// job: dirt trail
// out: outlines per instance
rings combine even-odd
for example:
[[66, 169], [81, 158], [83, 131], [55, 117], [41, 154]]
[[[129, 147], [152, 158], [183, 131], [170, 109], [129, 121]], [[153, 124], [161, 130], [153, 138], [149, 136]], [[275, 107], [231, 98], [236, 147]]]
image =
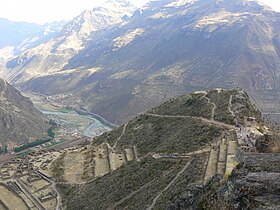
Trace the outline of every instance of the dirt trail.
[[179, 177], [184, 173], [191, 163], [193, 159], [191, 159], [183, 168], [182, 170], [178, 172], [178, 173], [175, 177], [161, 192], [154, 198], [152, 204], [145, 210], [152, 210], [156, 203], [163, 193], [169, 189], [171, 187], [174, 182], [176, 182]]
[[125, 133], [126, 129], [128, 123], [127, 122], [124, 126], [122, 133], [117, 140], [112, 148], [115, 149], [118, 143], [122, 137]]
[[232, 97], [234, 96], [230, 95], [229, 103], [228, 110], [231, 114], [232, 116], [236, 118], [235, 114], [232, 110], [231, 108], [232, 106]]
[[237, 119], [235, 114], [232, 110], [232, 101], [233, 95], [230, 95], [229, 103], [228, 110], [230, 113], [234, 118], [234, 121], [236, 125], [237, 123]]
[[215, 103], [211, 102], [211, 101], [207, 96], [206, 98], [206, 94], [202, 97], [205, 98], [208, 102], [209, 103], [213, 106], [211, 113], [211, 117], [210, 120], [213, 121], [214, 121], [215, 111], [217, 107]]
[[195, 151], [189, 153], [177, 154], [174, 155], [174, 153], [172, 154], [161, 154], [157, 153], [151, 154], [153, 158], [157, 159], [166, 158], [180, 159], [185, 158], [189, 158], [194, 155], [206, 153], [210, 152], [210, 147], [208, 148], [206, 148]]
[[155, 180], [153, 180], [149, 182], [144, 185], [138, 189], [134, 191], [127, 196], [111, 206], [106, 209], [107, 210], [112, 210], [116, 208], [117, 206], [121, 204], [127, 200], [131, 198], [136, 194], [143, 190], [145, 188], [152, 184]]
[[165, 118], [190, 118], [197, 119], [209, 124], [213, 124], [220, 127], [225, 127], [231, 129], [238, 129], [235, 126], [231, 125], [221, 122], [213, 120], [214, 121], [205, 118], [199, 117], [190, 116], [178, 115], [161, 115], [149, 113], [145, 113], [145, 115], [150, 116]]

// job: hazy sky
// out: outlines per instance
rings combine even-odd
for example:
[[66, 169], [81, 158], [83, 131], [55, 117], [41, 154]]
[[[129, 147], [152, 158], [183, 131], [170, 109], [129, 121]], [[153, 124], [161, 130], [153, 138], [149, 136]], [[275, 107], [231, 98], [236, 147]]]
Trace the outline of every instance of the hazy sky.
[[[80, 14], [82, 12], [87, 9], [91, 9], [95, 6], [106, 0], [0, 0], [0, 17], [9, 19], [15, 21], [23, 21], [40, 23], [41, 24], [46, 22], [50, 22], [54, 21], [59, 20], [69, 19]], [[148, 0], [130, 0], [133, 4], [140, 6], [144, 4]]]
[[[92, 8], [99, 3], [105, 0], [2, 0], [0, 4], [0, 16], [11, 20], [18, 21], [23, 21], [41, 23], [50, 22], [58, 20], [69, 19], [80, 14], [84, 10]], [[259, 0], [265, 3], [274, 8], [275, 10], [280, 12], [280, 0]], [[144, 4], [148, 0], [130, 0], [134, 3], [140, 5]]]

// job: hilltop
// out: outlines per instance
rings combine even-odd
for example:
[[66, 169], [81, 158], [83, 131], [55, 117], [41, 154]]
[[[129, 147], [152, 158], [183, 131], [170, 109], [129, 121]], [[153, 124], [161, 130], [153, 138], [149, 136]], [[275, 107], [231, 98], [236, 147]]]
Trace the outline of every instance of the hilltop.
[[[256, 140], [262, 137], [269, 129], [264, 123], [258, 110], [243, 90], [236, 89], [230, 90], [214, 89], [209, 91], [199, 91], [170, 100], [157, 107], [140, 115], [119, 128], [95, 138], [92, 144], [86, 147], [67, 150], [52, 164], [52, 170], [63, 198], [64, 208], [71, 209], [186, 209], [206, 206], [223, 205], [228, 204], [229, 199], [225, 198], [219, 203], [211, 203], [212, 197], [220, 189], [224, 189], [228, 180], [243, 179], [245, 172], [238, 172], [242, 165], [242, 157], [253, 152], [255, 156], [259, 157], [255, 146]], [[277, 190], [273, 190], [271, 195], [278, 195]], [[81, 164], [73, 170], [72, 164]], [[259, 167], [254, 162], [251, 167]], [[276, 154], [274, 161], [280, 158]], [[236, 177], [236, 172], [243, 175]], [[268, 205], [261, 202], [260, 206]], [[231, 181], [234, 185], [239, 182]], [[255, 169], [257, 178], [259, 173]], [[263, 196], [261, 190], [258, 195]], [[278, 169], [273, 171], [279, 174]], [[228, 190], [229, 194], [235, 192]], [[234, 202], [239, 204], [240, 200]], [[280, 167], [274, 163], [275, 167]]]

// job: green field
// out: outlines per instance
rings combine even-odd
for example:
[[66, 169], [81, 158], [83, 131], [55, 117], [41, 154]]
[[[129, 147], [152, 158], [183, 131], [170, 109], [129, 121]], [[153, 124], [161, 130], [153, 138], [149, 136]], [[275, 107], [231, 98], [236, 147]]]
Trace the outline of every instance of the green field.
[[27, 150], [24, 152], [16, 154], [16, 156], [20, 156], [28, 154], [32, 152], [33, 152], [33, 151], [29, 149], [30, 150]]
[[57, 111], [64, 113], [68, 113], [72, 111], [72, 110], [66, 108], [62, 108]]
[[51, 141], [53, 142], [48, 142], [47, 145], [46, 145], [42, 147], [46, 148], [57, 145], [66, 141], [67, 140], [63, 139], [57, 142]]

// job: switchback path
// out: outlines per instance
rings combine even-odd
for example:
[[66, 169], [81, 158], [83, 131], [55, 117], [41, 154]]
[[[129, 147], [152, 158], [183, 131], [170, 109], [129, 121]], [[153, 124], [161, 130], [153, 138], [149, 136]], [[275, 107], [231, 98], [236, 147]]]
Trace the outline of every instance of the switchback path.
[[185, 172], [191, 163], [193, 159], [191, 159], [183, 168], [182, 170], [178, 172], [178, 173], [175, 177], [161, 192], [154, 198], [152, 204], [145, 210], [152, 210], [156, 203], [163, 193], [169, 189], [172, 185], [173, 183], [177, 181], [180, 176]]

